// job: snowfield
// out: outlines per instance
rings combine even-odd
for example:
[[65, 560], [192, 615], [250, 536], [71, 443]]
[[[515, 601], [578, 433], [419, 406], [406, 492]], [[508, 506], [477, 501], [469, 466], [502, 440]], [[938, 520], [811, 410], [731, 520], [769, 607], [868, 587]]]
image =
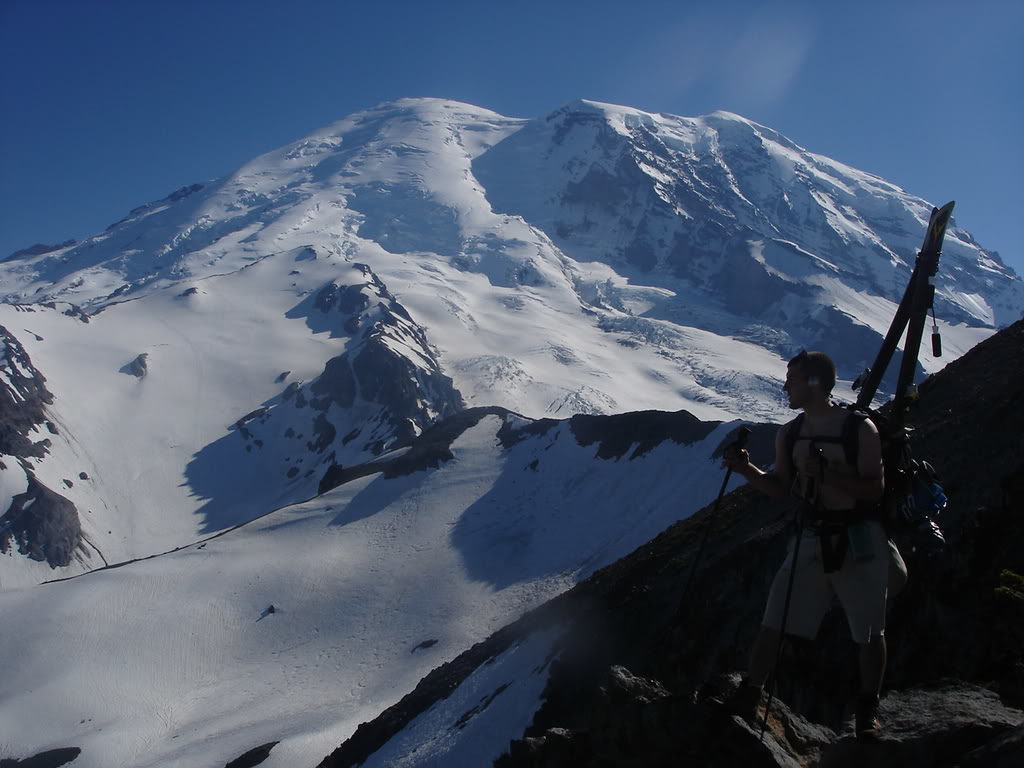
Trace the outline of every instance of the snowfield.
[[[711, 455], [736, 424], [723, 424], [690, 446], [667, 442], [636, 458], [595, 459], [599, 445], [579, 446], [565, 421], [505, 449], [496, 436], [504, 420], [487, 415], [452, 442], [453, 459], [439, 468], [388, 479], [378, 473], [354, 480], [310, 501], [283, 508], [228, 533], [168, 554], [62, 581], [0, 592], [0, 611], [19, 620], [2, 623], [0, 644], [17, 649], [19, 662], [0, 683], [8, 750], [21, 756], [66, 745], [82, 747], [76, 766], [167, 766], [226, 762], [259, 744], [280, 740], [266, 766], [314, 765], [356, 729], [409, 691], [427, 671], [646, 541], [717, 491], [721, 473]], [[503, 665], [536, 667], [550, 650], [539, 637], [534, 650], [519, 648], [489, 674], [509, 676], [514, 687], [489, 717], [508, 708], [516, 723], [529, 718], [546, 677], [513, 675]], [[426, 740], [437, 754], [470, 749], [468, 744], [453, 745], [421, 722], [403, 738]], [[473, 725], [484, 734], [499, 724]], [[637, 499], [636, 488], [650, 489]]]

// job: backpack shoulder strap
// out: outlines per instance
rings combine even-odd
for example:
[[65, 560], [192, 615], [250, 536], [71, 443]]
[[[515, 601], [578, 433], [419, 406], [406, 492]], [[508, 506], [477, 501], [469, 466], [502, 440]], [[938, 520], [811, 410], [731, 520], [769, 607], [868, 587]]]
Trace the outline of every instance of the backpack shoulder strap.
[[859, 430], [863, 422], [869, 418], [869, 414], [858, 410], [851, 410], [843, 423], [841, 439], [846, 460], [849, 465], [856, 468], [859, 454]]
[[797, 415], [795, 419], [788, 424], [786, 439], [786, 454], [789, 458], [792, 468], [796, 466], [793, 460], [793, 451], [803, 424], [805, 414], [802, 412]]

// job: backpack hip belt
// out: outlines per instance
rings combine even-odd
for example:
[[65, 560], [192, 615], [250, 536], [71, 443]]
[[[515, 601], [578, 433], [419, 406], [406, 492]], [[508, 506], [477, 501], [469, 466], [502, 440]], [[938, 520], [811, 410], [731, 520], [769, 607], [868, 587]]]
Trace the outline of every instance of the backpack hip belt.
[[820, 546], [824, 573], [829, 574], [841, 569], [849, 548], [848, 525], [865, 520], [862, 510], [856, 508], [840, 510], [813, 510], [814, 517], [808, 521], [807, 529], [818, 537]]
[[865, 519], [864, 511], [858, 507], [839, 510], [811, 509], [808, 515], [808, 527], [816, 532], [823, 527], [844, 527], [852, 523], [859, 522]]

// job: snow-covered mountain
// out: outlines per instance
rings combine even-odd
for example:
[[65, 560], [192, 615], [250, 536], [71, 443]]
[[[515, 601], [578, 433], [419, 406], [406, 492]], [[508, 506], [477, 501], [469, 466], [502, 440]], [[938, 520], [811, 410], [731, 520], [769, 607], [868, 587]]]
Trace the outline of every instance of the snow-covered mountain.
[[[402, 100], [356, 114], [249, 163], [225, 179], [190, 186], [137, 209], [99, 235], [52, 250], [29, 248], [0, 264], [0, 322], [10, 338], [6, 360], [24, 358], [36, 366], [53, 398], [44, 415], [18, 416], [21, 438], [38, 445], [34, 457], [8, 449], [0, 510], [34, 484], [67, 497], [85, 519], [76, 555], [46, 556], [50, 566], [87, 567], [164, 550], [315, 494], [326, 469], [357, 463], [396, 446], [464, 405], [500, 405], [530, 417], [684, 408], [701, 418], [779, 420], [787, 411], [778, 394], [786, 357], [802, 346], [831, 349], [848, 380], [870, 362], [903, 289], [929, 213], [928, 204], [875, 177], [803, 150], [774, 131], [727, 113], [686, 119], [579, 100], [539, 120], [512, 120], [479, 108], [438, 99]], [[936, 302], [948, 360], [1024, 311], [1023, 282], [955, 226], [948, 234]], [[31, 581], [45, 573], [19, 562], [16, 570]], [[3, 561], [0, 580], [22, 582]], [[20, 540], [23, 551], [40, 552], [26, 532]], [[944, 364], [924, 355], [926, 371]], [[15, 404], [19, 383], [6, 385]]]
[[[51, 249], [36, 246], [0, 262], [0, 610], [24, 620], [5, 624], [2, 643], [25, 660], [24, 672], [2, 682], [2, 720], [17, 711], [19, 755], [69, 740], [89, 745], [80, 764], [169, 765], [193, 755], [228, 754], [273, 721], [287, 695], [293, 755], [322, 754], [411, 687], [425, 671], [701, 506], [717, 488], [715, 450], [736, 421], [780, 421], [788, 412], [779, 394], [787, 357], [802, 346], [831, 350], [847, 380], [870, 362], [908, 278], [931, 206], [883, 180], [806, 151], [769, 129], [728, 113], [685, 119], [580, 100], [532, 121], [444, 100], [410, 98], [358, 113], [249, 163], [224, 179], [189, 186], [135, 210], [101, 234]], [[1024, 283], [955, 225], [947, 235], [936, 301], [946, 358], [921, 357], [923, 369], [934, 371], [1024, 312]], [[635, 436], [644, 449], [595, 455], [582, 416], [684, 410], [685, 435]], [[176, 550], [140, 563], [35, 588], [38, 582]], [[465, 407], [500, 406], [467, 427]]]

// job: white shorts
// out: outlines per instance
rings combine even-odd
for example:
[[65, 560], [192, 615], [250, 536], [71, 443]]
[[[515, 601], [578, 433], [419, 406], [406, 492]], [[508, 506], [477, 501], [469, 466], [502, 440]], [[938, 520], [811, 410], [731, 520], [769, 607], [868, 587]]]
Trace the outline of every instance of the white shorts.
[[[812, 639], [816, 637], [822, 619], [829, 608], [834, 595], [838, 597], [845, 612], [853, 640], [858, 643], [868, 643], [871, 637], [884, 634], [890, 555], [887, 535], [879, 522], [867, 521], [875, 556], [871, 561], [858, 563], [851, 552], [847, 551], [841, 569], [826, 575], [822, 562], [821, 543], [817, 533], [805, 529], [800, 545], [785, 629], [786, 633]], [[775, 576], [767, 603], [762, 624], [766, 627], [777, 630], [781, 628], [783, 610], [793, 562], [795, 536], [790, 542], [785, 561]]]

